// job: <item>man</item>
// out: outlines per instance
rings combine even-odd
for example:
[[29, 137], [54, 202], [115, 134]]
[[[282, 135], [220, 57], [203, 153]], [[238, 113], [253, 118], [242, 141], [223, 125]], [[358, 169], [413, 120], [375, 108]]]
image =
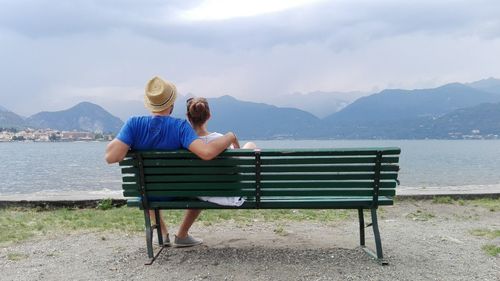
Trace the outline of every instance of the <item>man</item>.
[[[144, 100], [145, 105], [151, 112], [152, 116], [141, 116], [129, 118], [116, 137], [107, 145], [105, 157], [108, 164], [115, 163], [123, 160], [129, 150], [166, 149], [164, 150], [188, 149], [203, 160], [211, 160], [232, 144], [239, 148], [238, 142], [234, 133], [230, 132], [214, 141], [207, 144], [200, 139], [187, 121], [170, 116], [177, 96], [177, 91], [175, 85], [158, 77], [154, 77], [146, 85]], [[181, 247], [187, 247], [201, 244], [202, 240], [188, 234], [189, 229], [201, 212], [201, 210], [190, 209], [186, 211], [185, 216], [174, 240], [174, 246]], [[171, 245], [166, 225], [160, 216], [160, 223], [164, 244]], [[150, 210], [150, 215], [154, 217], [154, 212]]]

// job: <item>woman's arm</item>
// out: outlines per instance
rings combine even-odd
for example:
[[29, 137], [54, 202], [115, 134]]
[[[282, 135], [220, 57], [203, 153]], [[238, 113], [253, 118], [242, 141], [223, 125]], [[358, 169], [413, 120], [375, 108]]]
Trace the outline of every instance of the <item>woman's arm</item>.
[[202, 141], [201, 139], [197, 139], [189, 145], [188, 149], [199, 157], [204, 160], [210, 160], [214, 158], [226, 149], [231, 144], [237, 143], [236, 136], [231, 131], [223, 136], [214, 140], [207, 144]]

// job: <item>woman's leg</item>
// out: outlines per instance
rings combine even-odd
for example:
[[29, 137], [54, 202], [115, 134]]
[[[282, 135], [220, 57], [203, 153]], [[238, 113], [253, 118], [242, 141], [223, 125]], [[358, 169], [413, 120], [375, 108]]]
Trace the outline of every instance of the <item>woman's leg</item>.
[[[161, 214], [161, 210], [160, 213], [159, 218], [161, 229], [162, 234], [166, 235], [168, 232], [166, 225], [163, 220]], [[155, 224], [158, 224], [158, 220], [157, 222], [156, 219], [155, 215], [154, 210], [150, 210], [149, 212], [151, 217], [155, 220]]]

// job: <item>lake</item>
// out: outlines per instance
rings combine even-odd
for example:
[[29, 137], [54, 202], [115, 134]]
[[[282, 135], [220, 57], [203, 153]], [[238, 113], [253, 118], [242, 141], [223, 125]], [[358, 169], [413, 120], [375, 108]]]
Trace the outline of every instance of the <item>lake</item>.
[[[107, 165], [104, 160], [104, 152], [106, 143], [98, 142], [38, 143], [32, 142], [0, 143], [0, 169], [1, 173], [0, 186], [0, 196], [31, 194], [87, 193], [100, 196], [121, 194], [121, 177], [118, 165]], [[473, 189], [478, 186], [484, 188], [500, 185], [500, 140], [264, 140], [255, 141], [262, 148], [324, 148], [396, 146], [402, 149], [400, 164], [401, 168], [400, 175], [401, 188], [432, 188], [469, 187]]]

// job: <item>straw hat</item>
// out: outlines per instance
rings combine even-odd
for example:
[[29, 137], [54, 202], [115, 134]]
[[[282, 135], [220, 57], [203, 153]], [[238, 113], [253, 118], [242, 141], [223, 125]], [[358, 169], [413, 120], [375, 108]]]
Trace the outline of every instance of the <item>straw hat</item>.
[[160, 112], [172, 106], [176, 100], [177, 92], [175, 85], [171, 82], [165, 81], [160, 78], [155, 76], [148, 82], [146, 86], [144, 99], [145, 107], [149, 109], [152, 112]]

